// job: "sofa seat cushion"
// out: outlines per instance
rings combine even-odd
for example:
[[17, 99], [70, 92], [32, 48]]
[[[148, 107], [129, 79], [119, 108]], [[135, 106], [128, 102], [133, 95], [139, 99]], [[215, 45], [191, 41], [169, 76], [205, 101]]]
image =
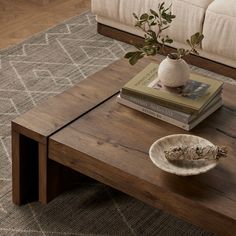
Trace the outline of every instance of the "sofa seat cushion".
[[[213, 0], [198, 0], [194, 1], [190, 0], [165, 0], [166, 7], [172, 4], [172, 11], [176, 16], [170, 28], [165, 32], [172, 38], [177, 42], [185, 43], [186, 39], [196, 32], [202, 32], [202, 26], [204, 19], [206, 10], [208, 6]], [[92, 11], [98, 15], [98, 21], [102, 21], [99, 23], [104, 23], [103, 20], [104, 18], [105, 23], [112, 22], [121, 23], [123, 26], [122, 30], [130, 32], [130, 27], [133, 27], [135, 23], [135, 20], [132, 15], [133, 12], [139, 15], [152, 9], [157, 10], [158, 6], [163, 0], [109, 0], [92, 0]], [[109, 25], [116, 28], [118, 24], [113, 25]], [[138, 35], [142, 34], [135, 29]], [[134, 32], [132, 29], [132, 33]]]
[[214, 0], [209, 6], [206, 12], [206, 15], [203, 30], [205, 37], [202, 44], [203, 49], [202, 50], [236, 60], [236, 4], [236, 0]]

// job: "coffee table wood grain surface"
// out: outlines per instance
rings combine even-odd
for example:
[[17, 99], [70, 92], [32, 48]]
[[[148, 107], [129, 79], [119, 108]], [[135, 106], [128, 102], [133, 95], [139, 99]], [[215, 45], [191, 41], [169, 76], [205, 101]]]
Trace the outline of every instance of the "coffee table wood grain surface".
[[[220, 235], [236, 235], [236, 87], [225, 83], [223, 97], [225, 105], [190, 132], [184, 131], [172, 125], [156, 119], [116, 103], [116, 97], [120, 89], [124, 84], [154, 59], [146, 59], [132, 67], [128, 65], [127, 61], [121, 60], [116, 62], [63, 93], [49, 100], [21, 116], [12, 122], [13, 144], [13, 202], [20, 205], [28, 201], [38, 200], [43, 203], [47, 203], [61, 192], [61, 179], [62, 173], [70, 169], [91, 177], [158, 208], [166, 210], [194, 224]], [[228, 147], [230, 157], [220, 162], [216, 168], [204, 174], [188, 177], [182, 177], [163, 172], [154, 165], [149, 158], [148, 151], [154, 141], [164, 136], [178, 133], [188, 133], [200, 136], [209, 140], [215, 144]]]

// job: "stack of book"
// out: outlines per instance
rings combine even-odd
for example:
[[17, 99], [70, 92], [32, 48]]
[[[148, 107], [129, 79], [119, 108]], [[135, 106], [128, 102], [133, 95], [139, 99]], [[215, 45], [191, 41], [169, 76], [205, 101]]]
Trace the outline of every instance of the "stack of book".
[[221, 95], [222, 91], [223, 83], [219, 81], [196, 74], [191, 74], [190, 79], [185, 86], [176, 88], [167, 87], [161, 84], [157, 74], [158, 68], [158, 64], [150, 63], [144, 70], [139, 73], [122, 88], [120, 94], [117, 98], [118, 102], [124, 105], [152, 116], [164, 121], [172, 124], [189, 131], [215, 111], [222, 106], [222, 99]]

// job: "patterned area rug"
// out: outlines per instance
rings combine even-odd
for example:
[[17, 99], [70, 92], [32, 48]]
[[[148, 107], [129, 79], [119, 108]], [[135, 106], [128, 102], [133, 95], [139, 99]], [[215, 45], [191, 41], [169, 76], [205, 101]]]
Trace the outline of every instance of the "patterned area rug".
[[[127, 50], [131, 49], [131, 46], [97, 34], [95, 17], [89, 12], [73, 18], [61, 24], [35, 36], [18, 45], [0, 51], [0, 235], [44, 235], [48, 236], [57, 235], [212, 235], [161, 210], [152, 208], [137, 200], [94, 181], [81, 183], [74, 189], [63, 194], [44, 207], [38, 203], [32, 203], [19, 207], [12, 204], [11, 199], [11, 151], [10, 120], [32, 108], [50, 96], [56, 95], [77, 83], [116, 60], [122, 57]], [[231, 79], [193, 67], [192, 69], [219, 79], [234, 83]]]

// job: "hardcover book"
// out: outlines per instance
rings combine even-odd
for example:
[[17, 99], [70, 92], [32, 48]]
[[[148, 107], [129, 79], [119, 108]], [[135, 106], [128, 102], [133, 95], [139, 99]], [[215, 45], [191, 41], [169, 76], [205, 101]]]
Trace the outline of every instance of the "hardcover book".
[[143, 107], [149, 109], [153, 111], [169, 117], [184, 123], [188, 123], [196, 118], [198, 115], [203, 113], [207, 111], [215, 102], [220, 100], [221, 98], [221, 92], [219, 92], [208, 104], [200, 113], [194, 114], [187, 113], [183, 112], [170, 108], [162, 106], [152, 101], [150, 101], [144, 98], [140, 100], [140, 96], [132, 96], [121, 94], [120, 95], [121, 98]]
[[212, 104], [208, 108], [205, 112], [201, 113], [188, 123], [182, 122], [173, 118], [154, 111], [150, 109], [136, 104], [123, 98], [118, 95], [117, 100], [117, 102], [121, 104], [131, 108], [156, 118], [158, 119], [174, 125], [178, 127], [188, 131], [192, 129], [197, 125], [222, 106], [222, 100], [221, 98], [217, 100]]
[[218, 81], [213, 79], [196, 74], [191, 74], [190, 79], [186, 85], [181, 87], [176, 88], [172, 88], [162, 85], [158, 77], [158, 64], [151, 63], [126, 84], [124, 86], [121, 91], [121, 95], [138, 96], [142, 99], [146, 99], [150, 101], [154, 102], [160, 105], [178, 110], [183, 112], [190, 113], [196, 113], [201, 112], [214, 97], [222, 90], [223, 82]]

